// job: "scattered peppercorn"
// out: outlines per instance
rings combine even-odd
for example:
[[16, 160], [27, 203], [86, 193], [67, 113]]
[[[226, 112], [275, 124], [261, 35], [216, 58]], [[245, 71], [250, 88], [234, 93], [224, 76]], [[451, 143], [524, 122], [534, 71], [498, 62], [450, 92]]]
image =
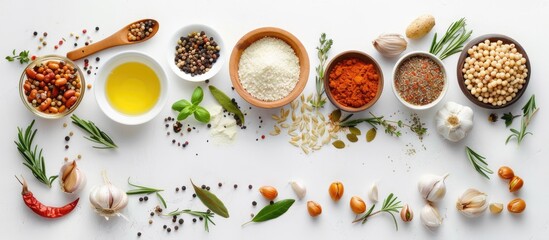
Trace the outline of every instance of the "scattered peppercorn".
[[190, 132], [191, 132], [191, 128], [187, 128], [187, 131]]
[[265, 139], [265, 135], [263, 135], [262, 134], [261, 139]]
[[270, 205], [273, 205], [274, 203], [275, 202], [271, 200], [270, 203]]
[[70, 139], [69, 135], [68, 137], [67, 135], [65, 138], [65, 141], [69, 141]]
[[65, 149], [69, 149], [69, 145], [65, 145]]
[[73, 136], [74, 133], [71, 131], [70, 133], [69, 131], [69, 136]]
[[172, 143], [175, 144], [176, 140], [174, 139], [173, 138]]
[[197, 222], [196, 218], [194, 218], [192, 219], [193, 223], [196, 223]]
[[211, 124], [208, 123], [207, 126], [209, 128], [211, 128]]
[[95, 62], [97, 62], [101, 61], [100, 60], [99, 56], [98, 58], [97, 56], [95, 60], [97, 61]]
[[192, 196], [194, 198], [196, 198], [196, 194], [194, 192]]
[[174, 226], [174, 230], [177, 231], [179, 228], [179, 226]]
[[95, 31], [99, 31], [99, 27], [97, 25], [95, 28]]
[[202, 221], [203, 221], [203, 217], [199, 217], [199, 220]]
[[[149, 197], [148, 199], [148, 196], [145, 196], [144, 199], [146, 201], [148, 201]], [[162, 210], [160, 207], [159, 212], [162, 212]]]
[[33, 34], [35, 36], [39, 35], [38, 34], [37, 31], [34, 31]]
[[175, 190], [177, 193], [179, 190], [179, 188], [177, 186]]
[[222, 187], [222, 183], [220, 181], [218, 184], [218, 187]]
[[204, 189], [207, 187], [205, 185], [201, 185], [201, 188]]
[[183, 224], [184, 222], [184, 220], [183, 219], [179, 219], [178, 223], [179, 221], [179, 224]]
[[163, 225], [163, 229], [167, 229], [167, 225]]
[[81, 159], [82, 157], [79, 153], [77, 156], [78, 159]]
[[48, 33], [46, 32], [44, 32], [43, 35], [45, 37], [47, 37]]
[[151, 218], [149, 221], [149, 224], [152, 224], [153, 222], [153, 220]]
[[183, 192], [184, 191], [186, 190], [186, 186], [183, 185], [181, 188]]
[[142, 235], [141, 232], [138, 232], [137, 235], [139, 237]]
[[236, 184], [234, 184], [234, 189], [237, 189], [238, 185]]
[[210, 191], [210, 187], [208, 185], [206, 188], [207, 191]]
[[250, 190], [254, 187], [250, 184], [248, 187]]
[[493, 123], [496, 122], [497, 122], [498, 118], [497, 114], [493, 113], [491, 113], [488, 117], [488, 121]]
[[86, 34], [87, 32], [86, 28], [85, 30], [84, 28], [82, 31], [83, 34]]
[[257, 205], [257, 202], [256, 201], [252, 201], [252, 205], [255, 206]]
[[143, 197], [140, 197], [139, 200], [141, 202], [144, 200]]
[[172, 221], [174, 223], [178, 220], [175, 218], [173, 218]]
[[154, 216], [154, 212], [150, 212], [150, 215], [151, 217]]
[[88, 75], [91, 74], [91, 70], [87, 70], [87, 73]]
[[76, 43], [74, 43], [74, 47], [77, 47], [79, 45]]

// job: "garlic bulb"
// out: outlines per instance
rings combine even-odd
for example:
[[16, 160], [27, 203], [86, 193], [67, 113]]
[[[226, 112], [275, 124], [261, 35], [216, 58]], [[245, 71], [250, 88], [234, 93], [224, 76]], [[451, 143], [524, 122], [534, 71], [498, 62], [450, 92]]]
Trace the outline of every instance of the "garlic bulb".
[[377, 51], [381, 53], [383, 56], [390, 57], [395, 57], [399, 55], [406, 50], [407, 46], [407, 42], [403, 36], [399, 34], [382, 34], [376, 39], [372, 42]]
[[96, 212], [107, 220], [111, 217], [116, 216], [124, 216], [119, 212], [125, 208], [128, 202], [128, 197], [126, 192], [115, 186], [111, 184], [107, 177], [105, 173], [103, 173], [104, 182], [104, 186], [97, 186], [93, 188], [90, 194], [89, 199]]
[[295, 181], [291, 181], [290, 184], [294, 192], [297, 196], [299, 199], [303, 199], [305, 197], [306, 193], [306, 188], [301, 182]]
[[473, 110], [470, 108], [453, 102], [449, 102], [444, 105], [444, 107], [437, 112], [435, 119], [437, 132], [447, 139], [453, 142], [457, 142], [464, 138], [467, 134], [473, 127]]
[[431, 202], [437, 202], [445, 196], [446, 191], [445, 180], [449, 174], [445, 174], [444, 176], [440, 176], [429, 174], [422, 176], [418, 184], [418, 190], [423, 198]]
[[378, 200], [378, 188], [376, 183], [373, 183], [371, 186], [369, 191], [368, 194], [369, 199], [373, 202], [377, 202]]
[[442, 223], [442, 219], [438, 211], [435, 207], [430, 204], [426, 204], [423, 208], [420, 213], [420, 218], [423, 225], [431, 229], [439, 227]]
[[487, 196], [485, 193], [481, 192], [476, 189], [470, 188], [465, 191], [458, 199], [456, 205], [456, 209], [463, 214], [468, 217], [477, 217], [484, 213], [487, 208], [489, 204], [487, 200]]
[[66, 163], [61, 167], [59, 175], [59, 182], [61, 186], [62, 191], [66, 193], [78, 193], [85, 186], [86, 182], [86, 176], [78, 167], [75, 160]]

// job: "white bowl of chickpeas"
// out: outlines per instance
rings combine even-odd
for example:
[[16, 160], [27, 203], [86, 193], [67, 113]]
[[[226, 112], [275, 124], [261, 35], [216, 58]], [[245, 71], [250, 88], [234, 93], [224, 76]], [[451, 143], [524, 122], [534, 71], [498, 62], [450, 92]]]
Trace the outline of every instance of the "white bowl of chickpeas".
[[504, 35], [494, 34], [488, 34], [476, 38], [469, 42], [464, 48], [458, 61], [457, 72], [458, 83], [465, 96], [478, 106], [491, 109], [499, 109], [509, 106], [518, 100], [524, 92], [530, 80], [531, 70], [530, 62], [526, 53], [520, 44], [513, 39]]
[[58, 119], [70, 114], [78, 107], [85, 93], [85, 81], [82, 72], [78, 66], [70, 60], [64, 57], [55, 55], [47, 55], [38, 58], [29, 64], [22, 73], [20, 80], [20, 96], [24, 104], [31, 112], [40, 117], [50, 119]]

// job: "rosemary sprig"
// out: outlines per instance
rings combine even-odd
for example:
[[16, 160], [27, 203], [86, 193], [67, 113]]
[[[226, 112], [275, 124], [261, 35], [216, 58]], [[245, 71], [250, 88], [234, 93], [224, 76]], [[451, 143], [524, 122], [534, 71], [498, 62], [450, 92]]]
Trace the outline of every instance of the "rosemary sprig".
[[29, 52], [28, 50], [24, 51], [26, 50], [21, 51], [17, 56], [16, 51], [16, 49], [14, 49], [12, 53], [12, 56], [6, 56], [5, 59], [10, 62], [12, 62], [15, 60], [19, 60], [20, 64], [27, 63], [30, 61], [29, 56]]
[[326, 39], [326, 34], [322, 32], [319, 42], [319, 46], [315, 49], [317, 49], [317, 56], [319, 60], [319, 64], [316, 68], [316, 73], [317, 75], [315, 79], [316, 85], [316, 95], [311, 101], [312, 106], [316, 108], [322, 108], [326, 102], [326, 98], [322, 96], [325, 92], [323, 78], [324, 80], [324, 74], [326, 62], [328, 57], [327, 55], [333, 43], [333, 39]]
[[182, 214], [187, 214], [198, 217], [202, 217], [204, 219], [204, 223], [205, 231], [208, 232], [209, 232], [209, 227], [208, 223], [212, 223], [214, 225], [216, 224], [211, 220], [215, 215], [213, 212], [209, 211], [209, 210], [205, 212], [195, 211], [188, 209], [183, 210], [179, 211], [177, 209], [165, 215], [166, 216], [176, 216]]
[[164, 207], [165, 208], [167, 208], [167, 205], [164, 199], [159, 192], [165, 191], [163, 189], [159, 189], [132, 184], [130, 181], [130, 178], [128, 178], [128, 184], [133, 187], [135, 187], [135, 189], [132, 189], [126, 192], [127, 195], [151, 194], [154, 193], [158, 198]]
[[413, 124], [407, 124], [400, 120], [397, 121], [384, 119], [384, 116], [377, 116], [370, 112], [371, 118], [361, 118], [349, 120], [345, 119], [339, 122], [339, 126], [344, 127], [354, 127], [360, 123], [365, 122], [371, 125], [372, 127], [377, 129], [378, 125], [384, 128], [386, 134], [393, 136], [400, 137], [402, 134], [400, 128], [408, 127], [412, 132], [414, 132], [421, 140], [427, 131], [427, 129], [417, 116], [414, 115]]
[[381, 209], [375, 212], [373, 212], [374, 207], [375, 209], [375, 204], [362, 216], [361, 217], [354, 220], [353, 223], [360, 222], [362, 222], [362, 224], [365, 224], [369, 217], [371, 217], [384, 212], [390, 214], [394, 222], [397, 232], [398, 230], [398, 224], [395, 216], [393, 215], [396, 213], [398, 214], [399, 210], [404, 206], [401, 205], [401, 201], [397, 201], [397, 197], [392, 193], [390, 193], [386, 199], [383, 202]]
[[484, 157], [474, 151], [470, 148], [466, 146], [466, 154], [469, 160], [477, 172], [483, 176], [488, 179], [490, 179], [491, 178], [487, 175], [489, 174], [493, 174], [492, 170], [488, 168], [488, 165]]
[[442, 38], [437, 42], [437, 34], [435, 33], [429, 52], [435, 55], [438, 55], [441, 60], [442, 60], [456, 53], [461, 52], [464, 44], [469, 38], [472, 34], [472, 30], [467, 32], [465, 27], [466, 25], [466, 18], [461, 18], [461, 19], [451, 24]]
[[36, 145], [32, 149], [33, 141], [37, 131], [36, 129], [32, 129], [35, 122], [34, 119], [29, 126], [25, 130], [24, 135], [21, 128], [17, 127], [18, 133], [18, 141], [14, 141], [16, 145], [18, 150], [25, 161], [23, 164], [29, 168], [34, 176], [41, 182], [45, 184], [51, 188], [52, 183], [58, 176], [56, 175], [47, 177], [46, 172], [46, 168], [43, 155], [42, 157], [42, 149], [37, 153], [38, 146]]
[[517, 140], [517, 144], [520, 145], [526, 135], [533, 135], [532, 133], [527, 131], [527, 128], [532, 118], [539, 109], [536, 105], [535, 100], [535, 95], [532, 95], [531, 97], [522, 109], [523, 110], [523, 114], [521, 120], [520, 130], [519, 130], [512, 128], [510, 129], [511, 133], [506, 140], [506, 145], [511, 139], [516, 138]]
[[117, 148], [117, 146], [109, 136], [104, 132], [99, 129], [92, 121], [88, 121], [81, 119], [77, 116], [73, 114], [71, 117], [73, 123], [79, 127], [83, 130], [87, 132], [92, 135], [89, 137], [83, 137], [93, 142], [103, 145], [104, 146], [92, 146], [95, 148], [102, 149], [106, 149]]

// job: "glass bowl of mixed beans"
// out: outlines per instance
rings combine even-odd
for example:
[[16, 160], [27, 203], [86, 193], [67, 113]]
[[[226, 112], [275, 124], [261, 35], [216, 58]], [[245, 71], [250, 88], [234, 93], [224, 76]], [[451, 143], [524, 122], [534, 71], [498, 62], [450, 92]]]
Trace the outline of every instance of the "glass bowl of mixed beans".
[[80, 103], [84, 95], [85, 89], [85, 81], [82, 72], [78, 66], [70, 60], [61, 56], [49, 55], [38, 58], [27, 66], [23, 72], [20, 79], [20, 96], [24, 104], [31, 112], [40, 117], [50, 119], [56, 119], [64, 117], [74, 111]]

